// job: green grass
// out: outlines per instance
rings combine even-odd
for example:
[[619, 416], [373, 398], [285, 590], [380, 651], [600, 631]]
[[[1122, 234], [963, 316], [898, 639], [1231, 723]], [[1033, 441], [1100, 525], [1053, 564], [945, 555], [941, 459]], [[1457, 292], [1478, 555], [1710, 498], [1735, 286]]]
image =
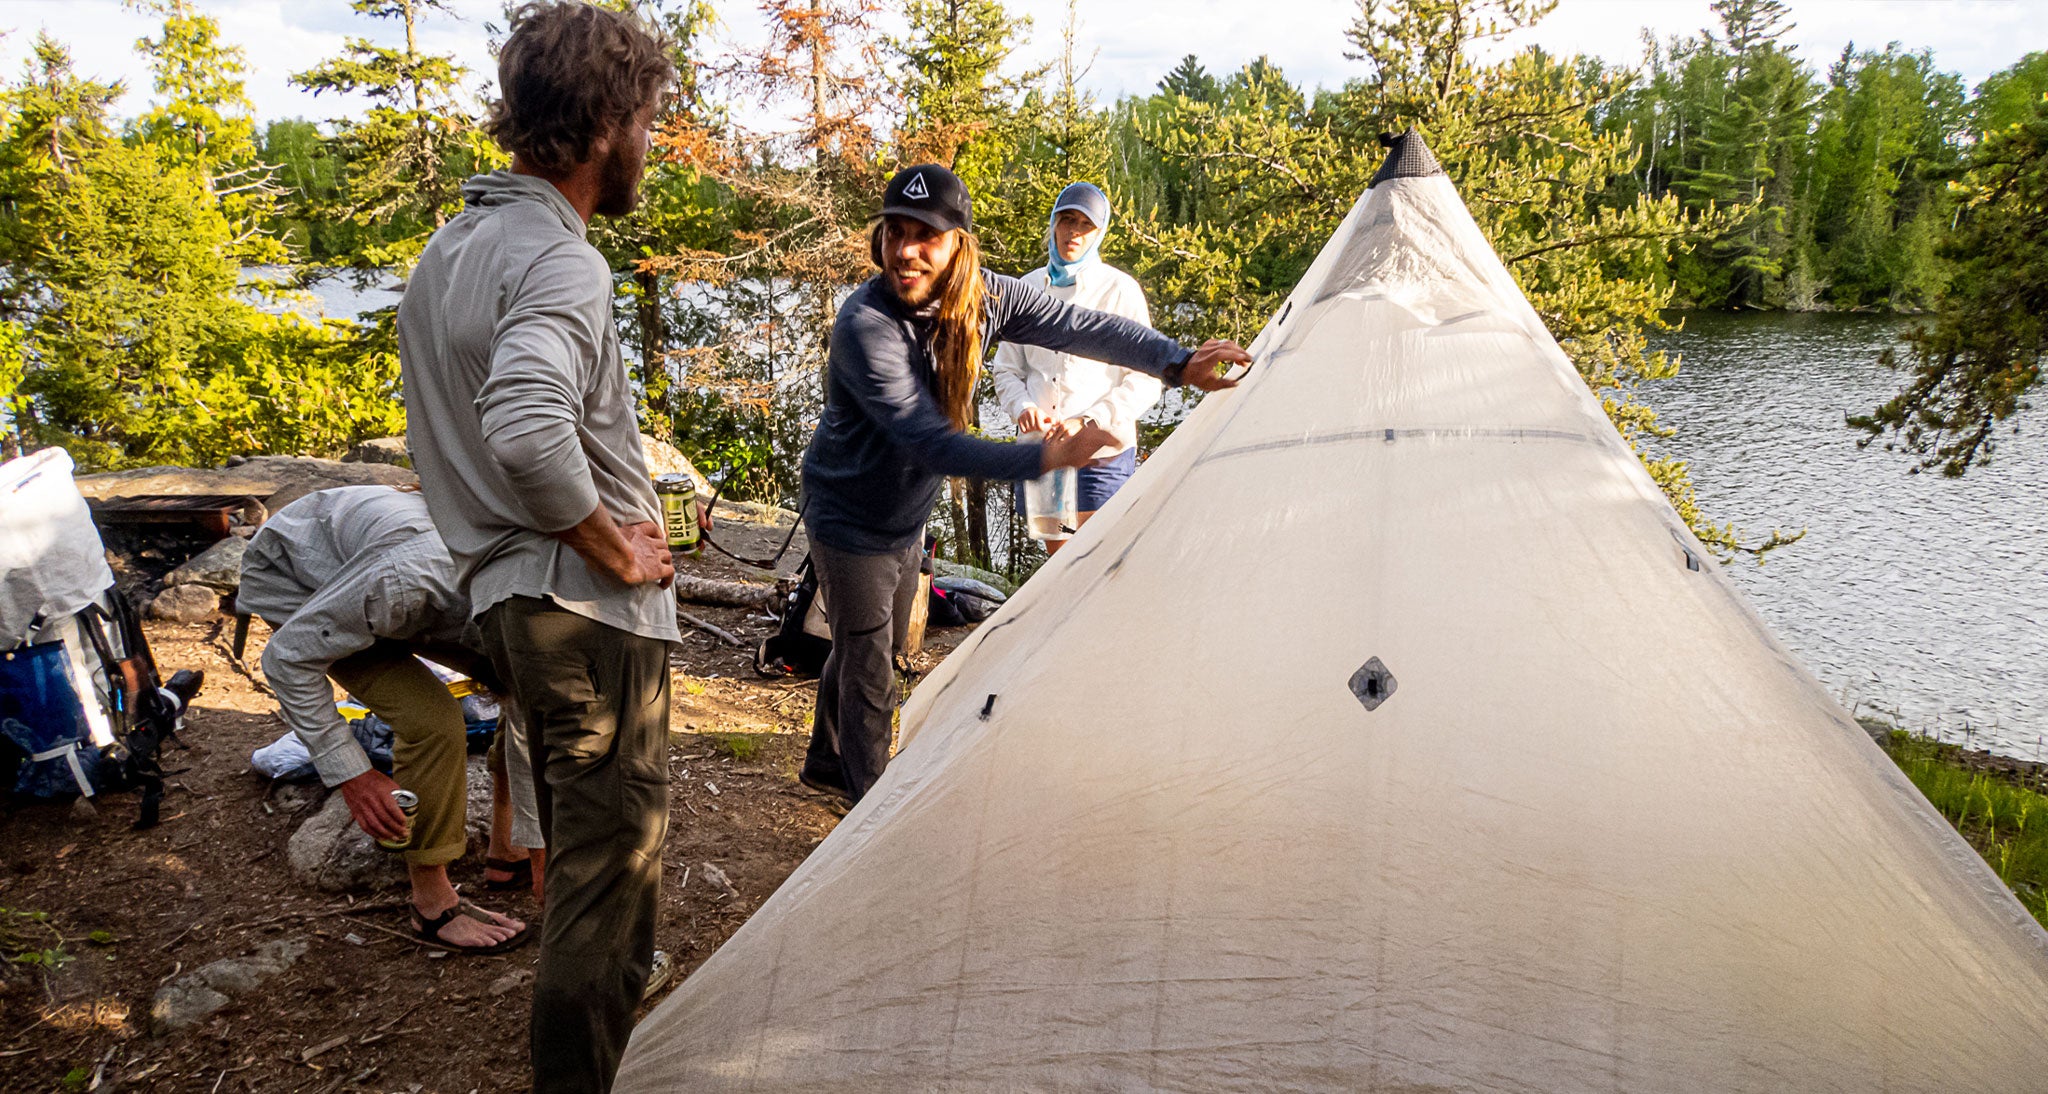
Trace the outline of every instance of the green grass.
[[53, 970], [73, 959], [64, 948], [65, 939], [49, 922], [48, 913], [0, 908], [0, 959], [16, 964]]
[[742, 733], [705, 733], [705, 737], [715, 752], [719, 752], [737, 761], [746, 762], [752, 761], [761, 755], [763, 744], [762, 735]]
[[1960, 747], [1894, 729], [1883, 743], [1887, 752], [1928, 800], [1963, 835], [2043, 926], [2048, 928], [2048, 797], [1999, 776], [1968, 768]]

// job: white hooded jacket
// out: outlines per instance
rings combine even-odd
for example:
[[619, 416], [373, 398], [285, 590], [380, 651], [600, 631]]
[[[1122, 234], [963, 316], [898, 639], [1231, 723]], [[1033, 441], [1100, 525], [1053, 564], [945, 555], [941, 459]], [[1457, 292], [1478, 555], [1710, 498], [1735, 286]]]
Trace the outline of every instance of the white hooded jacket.
[[[998, 348], [992, 367], [993, 382], [1004, 409], [1014, 422], [1027, 406], [1038, 406], [1061, 418], [1088, 417], [1117, 437], [1119, 445], [1098, 450], [1096, 458], [1106, 458], [1136, 446], [1138, 420], [1162, 397], [1163, 381], [1145, 373], [1058, 351], [1006, 342]], [[1051, 287], [1045, 267], [1033, 270], [1019, 280], [1066, 302], [1132, 319], [1150, 326], [1149, 311], [1142, 289], [1131, 276], [1099, 260], [1077, 267], [1073, 286]]]

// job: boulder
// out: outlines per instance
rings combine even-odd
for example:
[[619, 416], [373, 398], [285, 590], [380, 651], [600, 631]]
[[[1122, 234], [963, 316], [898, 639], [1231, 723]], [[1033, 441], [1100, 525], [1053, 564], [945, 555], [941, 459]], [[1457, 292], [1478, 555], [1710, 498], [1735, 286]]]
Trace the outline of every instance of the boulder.
[[412, 464], [406, 439], [402, 436], [364, 440], [352, 446], [342, 458], [343, 463], [367, 463], [389, 465], [404, 468], [411, 468]]
[[408, 468], [376, 463], [353, 463], [309, 457], [257, 456], [231, 461], [232, 466], [214, 469], [159, 466], [77, 477], [79, 491], [89, 499], [154, 495], [252, 495], [262, 500], [267, 512], [274, 512], [305, 494], [335, 486], [376, 484], [405, 485], [418, 483], [417, 476]]
[[239, 587], [242, 563], [248, 544], [247, 539], [231, 536], [219, 541], [165, 576], [164, 583], [167, 588], [182, 585], [199, 585], [225, 593], [234, 593]]
[[263, 945], [247, 956], [213, 961], [157, 990], [151, 1005], [151, 1030], [161, 1035], [192, 1027], [233, 1002], [236, 997], [248, 994], [293, 965], [309, 949], [305, 939], [278, 939]]
[[218, 590], [198, 584], [178, 584], [167, 586], [150, 601], [146, 614], [151, 618], [173, 622], [188, 623], [200, 622], [212, 617], [221, 609], [221, 594]]
[[646, 434], [641, 434], [640, 439], [650, 475], [655, 476], [680, 472], [690, 475], [700, 495], [709, 498], [711, 489], [707, 481], [681, 452], [670, 444]]
[[[407, 875], [403, 856], [383, 850], [355, 824], [342, 795], [330, 793], [323, 808], [301, 824], [288, 843], [288, 861], [295, 874], [318, 889], [336, 892], [376, 891], [405, 883]], [[470, 851], [480, 853], [487, 845], [491, 811], [491, 785], [486, 760], [480, 756], [471, 756], [466, 765], [467, 797], [465, 829]]]
[[290, 867], [301, 879], [319, 889], [334, 892], [376, 891], [406, 882], [407, 876], [403, 856], [380, 849], [371, 837], [356, 826], [341, 793], [331, 794], [323, 808], [300, 825], [289, 841], [287, 849]]

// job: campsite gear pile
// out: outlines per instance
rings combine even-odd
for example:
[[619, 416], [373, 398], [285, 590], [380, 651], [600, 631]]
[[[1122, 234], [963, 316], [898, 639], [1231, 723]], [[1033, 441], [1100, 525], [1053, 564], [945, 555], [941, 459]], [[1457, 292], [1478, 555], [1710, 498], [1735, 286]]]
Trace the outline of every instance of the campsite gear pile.
[[0, 650], [0, 766], [0, 797], [10, 802], [91, 797], [106, 791], [141, 790], [138, 828], [156, 825], [164, 786], [159, 753], [183, 726], [182, 715], [203, 683], [203, 674], [185, 670], [162, 682], [134, 611], [117, 589], [90, 511], [72, 479], [73, 462], [63, 450], [51, 449], [0, 464]]
[[[425, 658], [420, 659], [460, 702], [465, 724], [466, 751], [473, 756], [488, 751], [499, 729], [501, 709], [496, 699], [471, 678]], [[387, 722], [349, 695], [335, 704], [374, 769], [390, 775], [395, 761], [395, 732]], [[274, 741], [251, 752], [251, 766], [264, 777], [291, 782], [308, 782], [319, 778], [310, 753], [295, 731], [286, 730]]]
[[[832, 639], [819, 584], [810, 558], [806, 555], [794, 578], [769, 606], [778, 628], [756, 646], [755, 671], [765, 676], [817, 677], [831, 651]], [[973, 578], [934, 574], [933, 541], [928, 540], [922, 574], [920, 602], [913, 608], [907, 654], [920, 648], [925, 627], [945, 628], [978, 624], [993, 615], [1006, 599], [1004, 592]]]
[[1246, 1091], [2041, 1091], [2048, 1067], [2048, 934], [1761, 620], [1671, 507], [1529, 304], [1419, 137], [1410, 132], [1252, 347], [1257, 363], [1238, 388], [1208, 396], [1136, 475], [995, 617], [922, 681], [902, 713], [902, 747], [883, 777], [773, 896], [636, 1029], [614, 1091], [1129, 1090]]

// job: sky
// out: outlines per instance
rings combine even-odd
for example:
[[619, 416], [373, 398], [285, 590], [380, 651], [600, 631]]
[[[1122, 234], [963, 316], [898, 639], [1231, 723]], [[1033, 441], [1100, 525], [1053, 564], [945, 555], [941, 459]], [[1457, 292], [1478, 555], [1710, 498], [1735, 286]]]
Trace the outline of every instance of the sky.
[[[1358, 8], [1344, 0], [1078, 0], [1080, 56], [1089, 61], [1085, 83], [1102, 101], [1149, 90], [1184, 55], [1193, 53], [1213, 72], [1227, 72], [1264, 53], [1296, 81], [1328, 88], [1362, 74], [1362, 63], [1345, 60], [1343, 32]], [[1795, 27], [1786, 37], [1818, 70], [1851, 42], [1874, 49], [1894, 40], [1910, 48], [1931, 47], [1941, 68], [1959, 72], [1970, 86], [2032, 51], [2048, 49], [2048, 0], [1790, 0]], [[289, 77], [336, 53], [347, 36], [366, 34], [396, 45], [403, 31], [354, 16], [345, 0], [198, 0], [198, 7], [220, 21], [225, 38], [247, 50], [249, 94], [261, 119], [292, 117], [326, 119], [356, 112], [361, 104], [311, 95], [289, 85]], [[70, 45], [79, 71], [94, 77], [125, 80], [130, 91], [117, 109], [130, 116], [146, 108], [149, 76], [133, 44], [156, 29], [152, 19], [113, 0], [0, 0], [0, 73], [13, 77], [39, 29]], [[1623, 64], [1639, 59], [1645, 26], [1661, 38], [1695, 33], [1714, 22], [1708, 0], [1562, 0], [1550, 17], [1506, 42], [1509, 49], [1531, 41], [1557, 53], [1587, 52]], [[501, 18], [502, 0], [451, 0], [461, 19], [431, 13], [420, 30], [422, 48], [455, 55], [471, 68], [470, 84], [481, 89], [491, 71], [483, 23]], [[1008, 8], [1033, 20], [1031, 39], [1019, 52], [1020, 65], [1056, 58], [1068, 0], [1006, 0]], [[716, 36], [728, 44], [755, 38], [759, 10], [753, 0], [713, 0], [722, 20]]]

